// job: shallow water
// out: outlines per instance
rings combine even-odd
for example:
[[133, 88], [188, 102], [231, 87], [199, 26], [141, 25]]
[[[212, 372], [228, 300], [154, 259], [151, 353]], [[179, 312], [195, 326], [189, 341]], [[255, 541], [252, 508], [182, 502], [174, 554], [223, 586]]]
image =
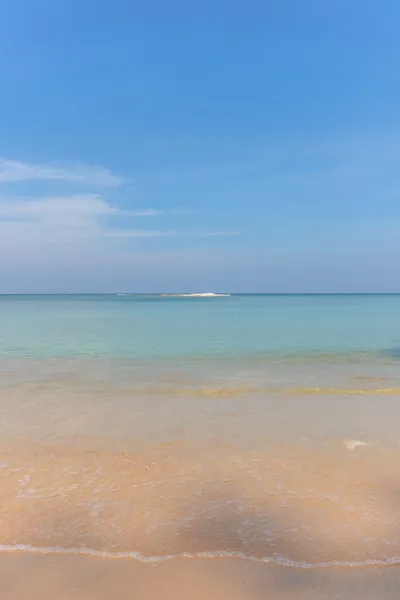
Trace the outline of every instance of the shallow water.
[[400, 557], [399, 468], [400, 374], [396, 340], [400, 329], [400, 296], [238, 296], [207, 298], [129, 296], [0, 297], [0, 544], [3, 549], [27, 548], [92, 551], [114, 555], [129, 553], [142, 559], [161, 560], [172, 555], [231, 554], [301, 566], [395, 561]]

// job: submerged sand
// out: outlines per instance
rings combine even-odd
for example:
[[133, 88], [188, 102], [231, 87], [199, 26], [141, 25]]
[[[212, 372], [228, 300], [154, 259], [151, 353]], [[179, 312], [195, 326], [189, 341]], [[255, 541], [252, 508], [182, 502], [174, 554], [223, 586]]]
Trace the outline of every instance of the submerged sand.
[[338, 598], [346, 600], [398, 600], [400, 587], [400, 570], [395, 567], [378, 568], [374, 567], [306, 570], [279, 566], [258, 564], [236, 559], [178, 559], [155, 565], [139, 563], [130, 559], [109, 560], [94, 557], [20, 554], [4, 554], [0, 555], [0, 587], [2, 600], [125, 600], [188, 600], [321, 600]]

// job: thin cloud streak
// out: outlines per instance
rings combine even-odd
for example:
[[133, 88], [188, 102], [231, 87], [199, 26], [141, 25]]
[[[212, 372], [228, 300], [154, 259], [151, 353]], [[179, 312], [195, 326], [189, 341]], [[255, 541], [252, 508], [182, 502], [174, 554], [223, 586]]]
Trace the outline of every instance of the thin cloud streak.
[[114, 174], [108, 169], [99, 165], [89, 165], [81, 163], [73, 165], [45, 164], [35, 164], [3, 158], [0, 158], [0, 183], [31, 181], [36, 180], [45, 180], [62, 181], [76, 184], [97, 185], [104, 187], [117, 187], [123, 184], [126, 180], [119, 176]]
[[165, 212], [160, 210], [152, 209], [154, 208], [151, 208], [147, 209], [141, 209], [130, 211], [128, 211], [116, 209], [116, 212], [121, 215], [127, 216], [138, 217], [155, 216], [159, 216], [165, 214]]
[[102, 233], [102, 237], [123, 238], [147, 238], [168, 237], [180, 235], [178, 231], [170, 231], [148, 230], [125, 229], [123, 230], [110, 230]]
[[161, 216], [166, 215], [177, 216], [184, 215], [182, 216], [194, 214], [192, 213], [195, 212], [190, 210], [174, 209], [161, 210], [157, 209], [149, 208], [150, 209], [127, 210], [128, 211], [118, 209], [118, 213], [127, 216], [139, 217], [142, 216]]
[[81, 212], [89, 211], [94, 214], [109, 216], [148, 217], [167, 215], [174, 215], [176, 211], [159, 210], [152, 208], [132, 210], [124, 210], [108, 204], [100, 195], [88, 193], [68, 196], [40, 197], [38, 199], [30, 197], [17, 197], [0, 200], [0, 218], [17, 218], [26, 215], [33, 215], [42, 212], [58, 210], [75, 210]]
[[238, 231], [206, 231], [202, 232], [194, 232], [192, 235], [195, 237], [209, 237], [228, 236], [234, 236], [241, 235], [242, 232]]
[[42, 218], [40, 217], [47, 214], [74, 213], [83, 214], [88, 213], [93, 216], [108, 215], [112, 215], [119, 211], [108, 205], [100, 196], [93, 194], [78, 194], [69, 196], [57, 196], [33, 198], [25, 197], [19, 197], [0, 201], [0, 218], [10, 218], [15, 220], [27, 218]]

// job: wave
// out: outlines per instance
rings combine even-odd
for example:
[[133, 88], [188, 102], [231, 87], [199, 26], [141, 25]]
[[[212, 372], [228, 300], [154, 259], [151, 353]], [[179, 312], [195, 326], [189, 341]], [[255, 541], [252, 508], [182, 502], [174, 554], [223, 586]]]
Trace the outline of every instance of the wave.
[[0, 544], [0, 553], [20, 553], [50, 555], [62, 555], [89, 556], [113, 559], [132, 559], [144, 563], [160, 563], [172, 560], [185, 559], [209, 559], [226, 558], [239, 559], [259, 563], [290, 567], [299, 569], [338, 568], [352, 568], [396, 566], [400, 565], [400, 556], [383, 559], [368, 559], [364, 561], [343, 561], [335, 560], [323, 562], [308, 562], [296, 561], [282, 555], [259, 557], [253, 555], [237, 552], [231, 552], [222, 550], [210, 552], [196, 552], [192, 553], [186, 552], [174, 554], [156, 555], [147, 556], [139, 552], [131, 551], [117, 552], [97, 550], [90, 548], [84, 548], [74, 547], [68, 548], [56, 546], [40, 547], [31, 545], [19, 544], [12, 545]]

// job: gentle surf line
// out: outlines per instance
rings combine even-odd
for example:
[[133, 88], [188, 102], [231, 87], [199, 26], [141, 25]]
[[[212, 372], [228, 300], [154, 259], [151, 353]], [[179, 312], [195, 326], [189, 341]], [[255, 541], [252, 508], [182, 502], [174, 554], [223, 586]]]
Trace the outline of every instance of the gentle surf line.
[[258, 557], [237, 552], [220, 551], [191, 553], [187, 552], [175, 554], [152, 556], [146, 556], [139, 552], [128, 551], [124, 552], [116, 552], [96, 550], [91, 548], [79, 548], [75, 547], [67, 548], [55, 546], [43, 547], [22, 544], [8, 545], [0, 544], [0, 553], [25, 553], [29, 554], [91, 556], [112, 559], [131, 559], [139, 562], [156, 564], [172, 560], [185, 559], [206, 559], [229, 558], [265, 564], [271, 564], [299, 569], [355, 568], [372, 567], [387, 567], [400, 565], [400, 555], [385, 560], [373, 559], [352, 562], [348, 561], [332, 561], [311, 563], [292, 560], [284, 556], [267, 557]]

